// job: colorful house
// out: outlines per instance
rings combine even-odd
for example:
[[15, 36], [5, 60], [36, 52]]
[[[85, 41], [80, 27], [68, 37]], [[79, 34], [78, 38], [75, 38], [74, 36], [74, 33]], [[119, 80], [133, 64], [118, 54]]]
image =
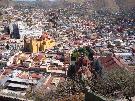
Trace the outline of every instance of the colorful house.
[[40, 38], [36, 39], [33, 38], [27, 39], [25, 36], [24, 41], [24, 51], [29, 52], [36, 53], [41, 52], [45, 52], [46, 49], [49, 49], [53, 47], [54, 45], [55, 47], [55, 40], [54, 40], [50, 38], [49, 38], [47, 33], [44, 33]]

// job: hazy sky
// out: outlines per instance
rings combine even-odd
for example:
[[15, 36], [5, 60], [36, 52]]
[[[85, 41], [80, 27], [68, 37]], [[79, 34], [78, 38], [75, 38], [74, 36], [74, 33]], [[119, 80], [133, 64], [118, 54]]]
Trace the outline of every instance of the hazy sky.
[[[35, 0], [15, 0], [18, 1], [37, 1]], [[51, 1], [56, 1], [54, 0], [48, 0]]]
[[18, 1], [37, 1], [35, 0], [15, 0]]

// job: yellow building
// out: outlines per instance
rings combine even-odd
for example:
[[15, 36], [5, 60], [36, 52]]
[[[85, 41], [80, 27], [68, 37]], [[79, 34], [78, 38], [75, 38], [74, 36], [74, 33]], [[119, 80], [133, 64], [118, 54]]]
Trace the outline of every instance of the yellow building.
[[41, 51], [41, 52], [45, 52], [46, 49], [49, 49], [55, 46], [55, 40], [51, 39], [48, 38], [48, 34], [44, 33], [46, 34], [43, 34], [39, 39], [35, 39], [33, 38], [27, 39], [25, 36], [24, 41], [24, 51], [27, 52], [37, 53]]

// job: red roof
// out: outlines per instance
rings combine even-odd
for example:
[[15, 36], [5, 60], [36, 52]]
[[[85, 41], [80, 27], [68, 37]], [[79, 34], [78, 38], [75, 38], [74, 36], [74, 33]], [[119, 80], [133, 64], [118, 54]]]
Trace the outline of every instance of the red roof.
[[121, 61], [121, 60], [116, 57], [112, 56], [107, 56], [105, 57], [101, 57], [99, 58], [101, 62], [101, 63], [105, 69], [110, 70], [114, 68], [124, 68], [128, 66]]
[[41, 58], [45, 57], [41, 54], [38, 55], [34, 57], [36, 58], [33, 59], [39, 60], [39, 61], [43, 59]]
[[24, 74], [20, 74], [18, 77], [22, 79], [28, 79], [29, 77], [29, 75]]
[[40, 75], [39, 75], [35, 73], [31, 74], [32, 79], [33, 78], [37, 78], [38, 79], [42, 77], [41, 73]]
[[3, 75], [5, 75], [10, 74], [12, 70], [10, 69], [5, 69], [5, 72], [4, 70]]
[[48, 33], [46, 32], [42, 34], [41, 39], [43, 39], [43, 40], [47, 38], [48, 38]]

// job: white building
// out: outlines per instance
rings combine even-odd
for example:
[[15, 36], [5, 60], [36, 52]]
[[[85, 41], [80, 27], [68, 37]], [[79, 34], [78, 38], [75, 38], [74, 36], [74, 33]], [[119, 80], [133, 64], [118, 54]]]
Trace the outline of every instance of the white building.
[[32, 26], [30, 29], [27, 25], [27, 24], [22, 21], [13, 21], [10, 25], [10, 32], [13, 32], [13, 24], [17, 24], [19, 29], [20, 38], [23, 39], [25, 35], [26, 36], [41, 36], [42, 34], [42, 29], [37, 29], [39, 28]]

